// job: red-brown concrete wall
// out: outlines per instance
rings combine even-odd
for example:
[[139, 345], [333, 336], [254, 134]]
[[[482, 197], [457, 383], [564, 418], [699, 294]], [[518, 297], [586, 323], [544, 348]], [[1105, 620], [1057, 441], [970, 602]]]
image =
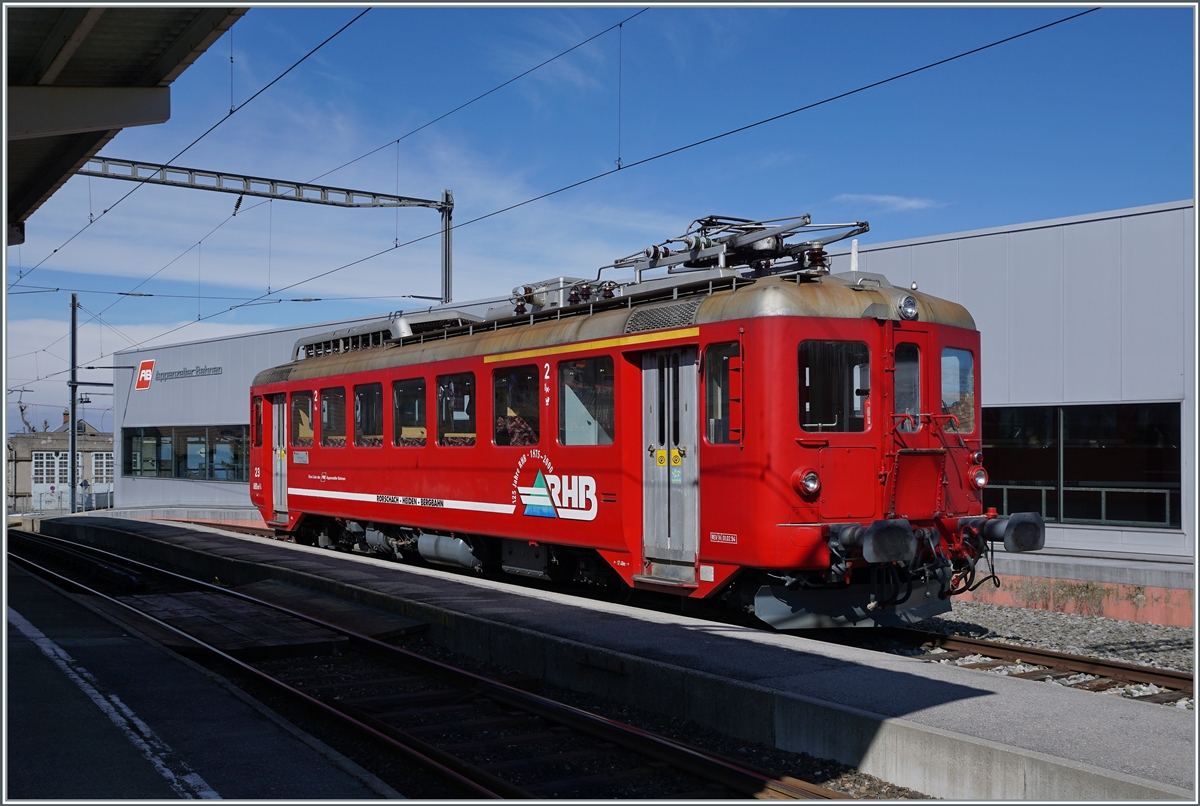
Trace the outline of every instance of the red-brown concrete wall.
[[1101, 616], [1143, 623], [1188, 627], [1194, 626], [1194, 592], [1189, 589], [1167, 588], [1023, 576], [1000, 575], [1001, 586], [984, 585], [972, 593], [962, 594], [965, 600]]

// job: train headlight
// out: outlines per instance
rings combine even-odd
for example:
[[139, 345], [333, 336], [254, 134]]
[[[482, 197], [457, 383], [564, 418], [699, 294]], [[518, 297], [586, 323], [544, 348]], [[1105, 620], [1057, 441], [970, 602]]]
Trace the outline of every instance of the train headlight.
[[810, 495], [815, 494], [820, 488], [820, 480], [818, 474], [814, 471], [810, 470], [802, 476], [802, 485], [804, 492]]
[[907, 320], [916, 320], [918, 316], [918, 308], [916, 299], [911, 295], [906, 295], [897, 302], [897, 309], [902, 319]]
[[982, 451], [975, 451], [971, 456], [971, 460], [973, 464], [982, 465], [983, 463], [983, 456]]
[[969, 473], [970, 483], [977, 489], [983, 489], [988, 484], [988, 476], [986, 470], [981, 467], [974, 467]]

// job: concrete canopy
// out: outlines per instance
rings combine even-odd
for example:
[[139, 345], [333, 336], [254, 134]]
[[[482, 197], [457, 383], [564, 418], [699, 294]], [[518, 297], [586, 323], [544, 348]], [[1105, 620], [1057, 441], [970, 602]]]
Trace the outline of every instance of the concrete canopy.
[[9, 6], [5, 10], [5, 45], [8, 80], [7, 136], [7, 244], [23, 243], [25, 220], [124, 127], [165, 121], [170, 115], [169, 85], [248, 10], [244, 8], [124, 7], [95, 8], [79, 7], [58, 8]]

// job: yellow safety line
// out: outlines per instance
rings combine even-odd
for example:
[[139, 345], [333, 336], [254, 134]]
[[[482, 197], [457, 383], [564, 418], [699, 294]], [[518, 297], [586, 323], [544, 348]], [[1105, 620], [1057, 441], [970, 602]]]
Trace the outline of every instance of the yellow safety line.
[[484, 357], [485, 364], [503, 361], [538, 357], [578, 351], [609, 348], [649, 343], [680, 338], [694, 337], [699, 335], [699, 327], [693, 327], [666, 331], [560, 345], [549, 347], [489, 355]]

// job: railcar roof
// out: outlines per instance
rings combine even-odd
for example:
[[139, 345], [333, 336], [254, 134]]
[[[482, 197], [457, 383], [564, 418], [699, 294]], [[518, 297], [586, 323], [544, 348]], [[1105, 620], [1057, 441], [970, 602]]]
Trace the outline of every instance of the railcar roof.
[[770, 277], [737, 281], [735, 287], [715, 288], [701, 286], [667, 300], [638, 300], [635, 285], [630, 296], [590, 307], [586, 304], [536, 314], [463, 327], [379, 347], [305, 358], [260, 372], [253, 381], [255, 386], [287, 380], [292, 381], [553, 346], [624, 336], [630, 334], [742, 319], [777, 316], [856, 319], [900, 319], [898, 303], [909, 295], [917, 301], [918, 321], [976, 330], [973, 318], [962, 305], [924, 293], [892, 286], [882, 275], [856, 271], [847, 274], [795, 277]]

